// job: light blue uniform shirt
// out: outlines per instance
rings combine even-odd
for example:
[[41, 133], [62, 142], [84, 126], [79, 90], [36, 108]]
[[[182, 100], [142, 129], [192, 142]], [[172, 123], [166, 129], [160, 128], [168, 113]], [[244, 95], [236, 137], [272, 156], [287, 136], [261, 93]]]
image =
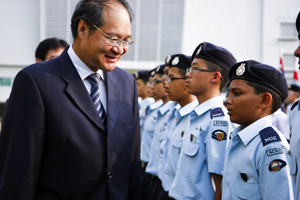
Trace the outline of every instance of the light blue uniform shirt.
[[185, 134], [184, 134], [188, 125], [189, 121], [189, 115], [192, 110], [198, 105], [198, 101], [196, 100], [195, 100], [176, 111], [175, 115], [176, 123], [172, 133], [170, 132], [169, 136], [169, 140], [170, 142], [166, 160], [165, 162], [163, 178], [162, 183], [164, 190], [168, 192], [172, 183], [174, 179], [180, 152], [182, 141]]
[[226, 108], [223, 105], [223, 98], [219, 96], [208, 100], [197, 106], [190, 114], [190, 123], [183, 141], [181, 151], [178, 162], [177, 169], [173, 183], [171, 185], [168, 195], [175, 199], [196, 199], [207, 200], [214, 199], [214, 191], [211, 173], [222, 175], [224, 160], [227, 136], [232, 129], [232, 128]]
[[226, 152], [224, 167], [224, 173], [222, 185], [222, 200], [245, 199], [249, 199], [253, 200], [260, 199], [268, 199], [272, 200], [276, 199], [285, 200], [294, 199], [293, 192], [293, 186], [292, 179], [290, 175], [289, 149], [289, 145], [283, 134], [279, 132], [276, 128], [272, 126], [272, 120], [270, 115], [256, 121], [242, 130], [240, 126], [233, 131]]
[[150, 155], [151, 144], [152, 142], [154, 132], [154, 128], [157, 121], [157, 112], [156, 112], [158, 109], [163, 103], [162, 99], [158, 101], [149, 105], [146, 110], [146, 118], [145, 118], [143, 130], [142, 135], [143, 135], [141, 143], [141, 161], [146, 163], [149, 161]]
[[146, 172], [156, 176], [158, 176], [157, 172], [157, 168], [159, 160], [159, 158], [160, 152], [159, 154], [160, 148], [161, 138], [164, 133], [165, 129], [165, 124], [168, 119], [169, 115], [168, 114], [174, 107], [176, 102], [170, 101], [160, 107], [157, 112], [157, 123], [155, 124], [155, 128], [152, 142], [150, 152], [150, 156], [148, 164], [146, 168]]
[[291, 133], [290, 147], [291, 153], [291, 173], [293, 177], [295, 185], [295, 199], [300, 200], [300, 146], [299, 148], [300, 142], [300, 106], [299, 102], [298, 105], [296, 102], [296, 104], [292, 106], [292, 110], [289, 117], [289, 121]]
[[139, 104], [139, 112], [140, 122], [141, 136], [141, 140], [142, 138], [143, 128], [144, 122], [146, 115], [146, 109], [149, 105], [154, 103], [154, 99], [152, 97], [148, 97], [142, 100], [141, 101]]
[[165, 124], [165, 130], [160, 136], [160, 149], [159, 154], [160, 152], [159, 158], [159, 162], [157, 168], [157, 173], [160, 180], [162, 181], [163, 177], [164, 169], [164, 167], [166, 160], [168, 150], [169, 142], [169, 134], [174, 131], [176, 121], [175, 114], [176, 111], [181, 108], [180, 104], [176, 104], [176, 106], [168, 113], [169, 115], [168, 119]]

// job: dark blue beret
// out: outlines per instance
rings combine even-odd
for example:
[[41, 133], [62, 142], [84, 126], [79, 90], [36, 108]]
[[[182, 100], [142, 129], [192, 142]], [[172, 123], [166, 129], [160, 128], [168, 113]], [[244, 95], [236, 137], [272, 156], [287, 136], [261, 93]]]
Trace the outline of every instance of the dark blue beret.
[[158, 65], [155, 70], [155, 74], [162, 74], [163, 75], [164, 74], [164, 70], [165, 64], [160, 64], [162, 65]]
[[169, 62], [169, 67], [175, 67], [182, 68], [186, 69], [191, 67], [192, 58], [191, 56], [187, 56], [183, 54], [175, 54], [171, 56], [171, 58]]
[[236, 63], [236, 59], [234, 57], [229, 51], [224, 48], [217, 46], [211, 43], [206, 42], [202, 42], [204, 43], [199, 44], [193, 53], [192, 58], [200, 58], [210, 62], [214, 63], [228, 71], [232, 65]]
[[230, 68], [229, 73], [229, 80], [231, 81], [235, 79], [241, 79], [260, 84], [265, 86], [273, 90], [280, 95], [280, 96], [283, 102], [284, 101], [288, 95], [288, 89], [286, 81], [280, 71], [273, 67], [265, 64], [263, 64], [253, 60], [247, 60], [249, 61], [245, 61], [237, 63]]
[[288, 89], [296, 92], [300, 93], [300, 86], [296, 84], [288, 84]]
[[135, 73], [135, 79], [139, 79], [148, 80], [149, 76], [149, 70], [142, 70]]
[[300, 11], [299, 11], [296, 21], [296, 25], [297, 31], [299, 34], [300, 24]]

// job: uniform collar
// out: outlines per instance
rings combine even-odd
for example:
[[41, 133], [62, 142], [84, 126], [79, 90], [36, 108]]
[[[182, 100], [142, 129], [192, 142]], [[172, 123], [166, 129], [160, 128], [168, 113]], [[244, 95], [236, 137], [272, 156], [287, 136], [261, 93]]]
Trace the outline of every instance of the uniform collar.
[[176, 118], [179, 119], [180, 119], [191, 112], [198, 104], [198, 102], [199, 101], [195, 100], [191, 102], [180, 109], [176, 112]]
[[149, 105], [149, 109], [152, 110], [156, 109], [157, 108], [163, 104], [163, 102], [164, 101], [160, 100], [155, 102], [154, 103]]
[[158, 111], [160, 114], [161, 115], [163, 115], [171, 109], [171, 107], [175, 107], [175, 102], [173, 101], [168, 101], [168, 102], [161, 106]]
[[261, 130], [267, 127], [272, 126], [272, 120], [270, 115], [267, 116], [262, 118], [256, 121], [248, 126], [242, 130], [240, 130], [241, 128], [241, 126], [240, 126], [236, 129], [234, 131], [240, 138], [244, 144], [245, 145], [246, 145], [254, 138], [259, 134], [259, 130]]
[[198, 105], [194, 110], [195, 113], [199, 116], [201, 115], [212, 108], [212, 107], [216, 107], [224, 105], [223, 104], [223, 98], [221, 96], [217, 96], [217, 97], [212, 98]]
[[148, 98], [143, 99], [140, 103], [141, 108], [143, 108], [150, 104], [151, 103], [155, 102], [154, 101], [154, 99], [150, 97], [146, 97]]

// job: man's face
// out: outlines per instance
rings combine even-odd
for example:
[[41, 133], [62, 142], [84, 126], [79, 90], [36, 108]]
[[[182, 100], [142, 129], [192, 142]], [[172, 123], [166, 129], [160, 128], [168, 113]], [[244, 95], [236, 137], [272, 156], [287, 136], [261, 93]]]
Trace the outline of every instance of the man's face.
[[147, 92], [149, 97], [153, 97], [152, 86], [152, 82], [154, 78], [153, 76], [149, 76], [149, 78], [146, 87], [147, 85]]
[[[298, 59], [299, 69], [300, 67], [300, 44], [296, 49], [294, 53], [294, 54], [299, 60]], [[300, 42], [300, 28], [298, 31], [298, 36]]]
[[[109, 41], [98, 29], [93, 32], [89, 32], [90, 30], [87, 26], [88, 22], [82, 21], [82, 23], [79, 22], [79, 31], [78, 35], [81, 39], [80, 47], [78, 49], [79, 53], [75, 51], [83, 61], [86, 65], [94, 71], [96, 71], [99, 69], [103, 70], [108, 71], [114, 70], [117, 62], [122, 56], [124, 54], [128, 51], [128, 47], [124, 47], [121, 43], [119, 46], [114, 46], [110, 45]], [[131, 24], [129, 15], [127, 11], [121, 4], [113, 2], [108, 4], [110, 8], [104, 7], [103, 15], [105, 23], [103, 26], [99, 27], [105, 34], [112, 38], [125, 40], [129, 40], [131, 37]], [[81, 28], [85, 24], [85, 28]]]
[[138, 97], [142, 97], [142, 98], [146, 96], [147, 96], [147, 87], [143, 80], [141, 79], [137, 79], [136, 81], [137, 85], [137, 89]]
[[299, 93], [291, 90], [288, 90], [288, 96], [285, 100], [284, 102], [287, 104], [295, 103], [293, 102], [296, 100], [297, 100]]
[[184, 95], [186, 90], [185, 81], [185, 79], [173, 79], [172, 81], [172, 78], [184, 78], [180, 73], [180, 69], [177, 67], [171, 67], [169, 71], [169, 79], [168, 77], [169, 82], [166, 82], [165, 88], [166, 92], [169, 97], [169, 99], [173, 101], [177, 101], [181, 99]]
[[57, 57], [59, 57], [64, 50], [64, 47], [60, 47], [55, 49], [50, 49], [47, 53], [46, 58], [45, 56], [45, 61], [56, 58]]
[[245, 80], [235, 79], [233, 80], [232, 80], [229, 86], [229, 94], [225, 101], [228, 112], [229, 117], [230, 115], [230, 120], [234, 123], [240, 124], [245, 127], [257, 120], [257, 118], [258, 106], [261, 100], [260, 95], [255, 94], [255, 92], [254, 88], [248, 85]]
[[166, 86], [166, 79], [168, 78], [169, 74], [169, 68], [170, 70], [169, 66], [165, 66], [164, 69], [163, 82], [164, 80], [163, 85], [164, 89]]
[[210, 81], [214, 73], [210, 72], [195, 70], [194, 68], [202, 69], [206, 70], [207, 68], [207, 66], [203, 59], [199, 58], [194, 58], [191, 65], [192, 69], [192, 72], [186, 73], [186, 78], [187, 76], [186, 82], [186, 86], [189, 93], [197, 96], [200, 95], [204, 94], [206, 91], [210, 89], [209, 84], [208, 84]]
[[162, 75], [156, 74], [155, 75], [152, 82], [152, 89], [153, 97], [156, 99], [162, 98], [166, 97], [166, 95], [163, 85], [163, 80]]

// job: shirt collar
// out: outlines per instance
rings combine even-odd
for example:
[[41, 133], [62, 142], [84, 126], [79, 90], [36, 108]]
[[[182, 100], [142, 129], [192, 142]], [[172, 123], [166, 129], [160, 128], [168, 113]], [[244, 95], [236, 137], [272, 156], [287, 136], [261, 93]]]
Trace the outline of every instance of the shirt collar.
[[[71, 44], [68, 50], [68, 55], [69, 53], [70, 58], [74, 65], [82, 80], [83, 80], [93, 73], [94, 73], [88, 66], [84, 64], [80, 58], [78, 57], [73, 48]], [[102, 80], [106, 80], [104, 78], [103, 71], [99, 69], [96, 73], [98, 73], [102, 79]]]
[[183, 117], [184, 116], [188, 114], [198, 105], [198, 101], [196, 100], [193, 101], [183, 107], [179, 110], [178, 110], [177, 114], [178, 113], [176, 117], [178, 117], [178, 119]]
[[157, 108], [163, 104], [163, 102], [164, 101], [160, 100], [155, 102], [154, 103], [149, 105], [149, 109], [152, 110], [156, 109]]
[[148, 98], [143, 99], [140, 103], [141, 108], [143, 108], [150, 104], [151, 103], [155, 102], [154, 101], [154, 99], [150, 97], [146, 97]]
[[168, 111], [170, 111], [168, 110], [172, 107], [175, 107], [175, 102], [173, 101], [169, 101], [163, 105], [159, 108], [159, 112], [162, 116], [163, 115]]
[[272, 120], [270, 115], [267, 116], [262, 118], [256, 121], [248, 126], [242, 130], [240, 125], [234, 132], [233, 136], [237, 134], [245, 145], [246, 145], [254, 138], [259, 134], [259, 131], [257, 130], [261, 130], [267, 127], [272, 126]]
[[223, 98], [221, 96], [217, 96], [217, 97], [212, 98], [198, 105], [194, 110], [195, 113], [199, 116], [212, 108], [212, 107], [221, 106], [223, 105]]

